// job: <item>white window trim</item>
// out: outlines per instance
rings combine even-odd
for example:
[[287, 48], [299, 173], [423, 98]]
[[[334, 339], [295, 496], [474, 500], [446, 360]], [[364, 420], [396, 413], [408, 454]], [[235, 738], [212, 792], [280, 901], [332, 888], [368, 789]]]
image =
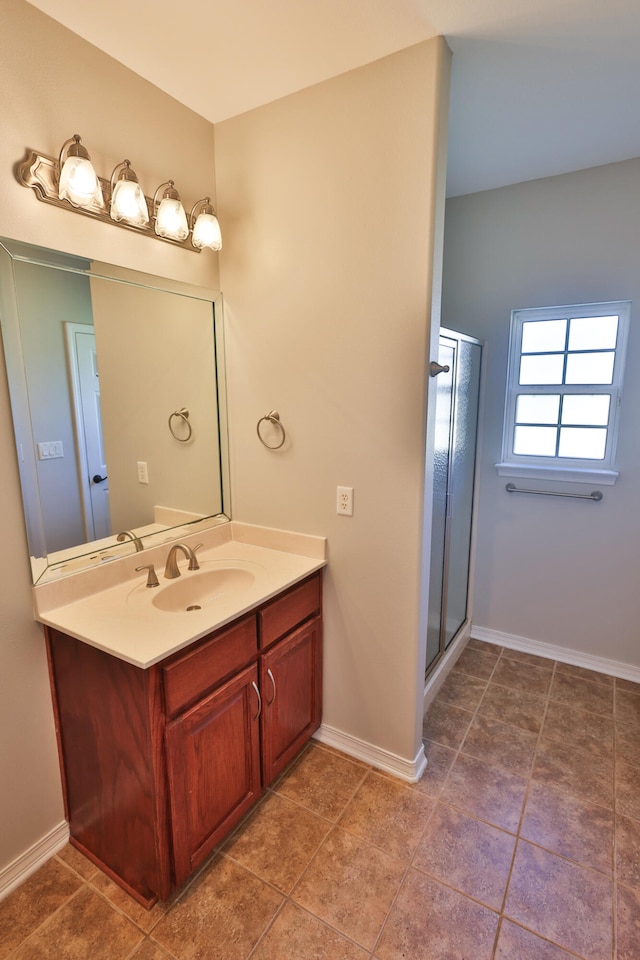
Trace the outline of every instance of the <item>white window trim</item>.
[[[596, 482], [606, 485], [613, 485], [619, 475], [615, 462], [618, 433], [619, 417], [630, 315], [631, 301], [613, 301], [604, 303], [567, 305], [542, 308], [526, 308], [512, 311], [511, 318], [502, 453], [501, 459], [495, 466], [499, 476], [518, 478], [592, 483]], [[519, 385], [521, 329], [525, 320], [549, 320], [561, 317], [568, 319], [586, 316], [608, 316], [614, 314], [619, 315], [619, 323], [612, 385], [593, 385], [594, 390], [611, 394], [611, 416], [608, 428], [606, 453], [603, 460], [574, 460], [517, 455], [511, 451], [515, 420], [515, 406]], [[558, 388], [554, 386], [536, 387], [536, 392], [552, 392]], [[585, 392], [581, 389], [567, 392]]]

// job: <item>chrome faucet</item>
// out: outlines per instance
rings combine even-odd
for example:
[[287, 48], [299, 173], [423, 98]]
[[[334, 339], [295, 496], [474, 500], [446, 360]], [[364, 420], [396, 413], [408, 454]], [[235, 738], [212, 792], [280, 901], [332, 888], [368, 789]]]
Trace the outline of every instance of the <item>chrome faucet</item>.
[[133, 541], [135, 548], [136, 552], [140, 552], [144, 549], [141, 541], [139, 537], [135, 536], [131, 531], [123, 531], [118, 534], [116, 538], [118, 542], [125, 542], [126, 539], [129, 538]]
[[164, 572], [165, 578], [172, 579], [179, 577], [181, 574], [177, 562], [177, 553], [180, 549], [189, 560], [188, 571], [199, 570], [199, 564], [196, 557], [195, 552], [202, 544], [197, 545], [194, 549], [187, 545], [182, 543], [176, 543], [171, 548], [168, 555]]

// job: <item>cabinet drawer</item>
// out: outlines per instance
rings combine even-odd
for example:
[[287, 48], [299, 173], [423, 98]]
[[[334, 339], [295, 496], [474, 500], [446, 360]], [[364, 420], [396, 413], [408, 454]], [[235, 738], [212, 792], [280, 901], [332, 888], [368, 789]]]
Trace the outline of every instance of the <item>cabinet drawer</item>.
[[202, 696], [229, 675], [243, 669], [257, 654], [257, 636], [255, 616], [251, 615], [238, 623], [217, 633], [191, 651], [163, 667], [163, 673], [166, 711], [169, 716], [173, 716], [186, 706]]
[[263, 608], [258, 614], [260, 629], [260, 648], [266, 647], [311, 616], [319, 611], [321, 607], [321, 586], [320, 575], [316, 575], [272, 602]]

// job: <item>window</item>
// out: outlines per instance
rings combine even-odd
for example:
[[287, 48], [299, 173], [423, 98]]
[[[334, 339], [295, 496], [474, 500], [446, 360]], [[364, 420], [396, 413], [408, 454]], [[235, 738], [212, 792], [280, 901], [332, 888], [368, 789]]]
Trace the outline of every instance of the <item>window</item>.
[[500, 475], [589, 481], [596, 479], [603, 483], [614, 483], [618, 475], [615, 466], [615, 451], [626, 342], [630, 311], [630, 301], [516, 310], [512, 313], [502, 458], [496, 466]]

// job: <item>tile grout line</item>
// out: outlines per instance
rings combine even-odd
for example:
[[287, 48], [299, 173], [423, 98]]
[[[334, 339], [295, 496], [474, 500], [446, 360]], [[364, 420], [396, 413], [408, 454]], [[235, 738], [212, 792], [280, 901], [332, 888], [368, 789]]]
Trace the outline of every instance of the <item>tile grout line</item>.
[[[479, 677], [475, 677], [471, 674], [466, 674], [461, 668], [459, 672], [474, 679], [479, 679], [485, 681], [485, 687], [479, 700], [473, 712], [461, 738], [460, 742], [446, 775], [441, 784], [439, 794], [435, 801], [433, 809], [426, 822], [419, 841], [412, 855], [410, 862], [404, 875], [393, 902], [383, 923], [374, 947], [373, 953], [374, 955], [387, 922], [391, 911], [399, 895], [409, 870], [413, 865], [419, 846], [431, 820], [439, 804], [443, 802], [442, 797], [445, 786], [458, 759], [462, 752], [462, 748], [468, 734], [471, 726], [476, 718], [479, 714], [479, 709], [488, 690], [489, 686], [504, 652], [504, 648], [501, 648], [497, 656], [491, 671], [486, 678]], [[437, 882], [479, 904], [495, 913], [498, 919], [491, 956], [494, 957], [501, 925], [501, 916], [499, 912], [488, 906], [475, 898], [463, 893], [448, 883], [444, 883], [440, 879], [433, 877]], [[495, 823], [490, 825], [495, 827]], [[451, 805], [456, 809], [455, 805]], [[509, 833], [511, 831], [503, 831]]]
[[[554, 679], [559, 673], [558, 661], [551, 661], [551, 676], [547, 691], [544, 697], [544, 711], [539, 729], [534, 752], [528, 774], [526, 778], [526, 790], [522, 808], [516, 833], [516, 844], [514, 848], [514, 856], [512, 860], [500, 914], [500, 929], [504, 918], [504, 908], [506, 904], [509, 886], [511, 882], [514, 862], [518, 843], [522, 838], [522, 832], [526, 809], [533, 783], [535, 783], [534, 774], [536, 761], [538, 754], [548, 712], [551, 703], [556, 702], [553, 693], [552, 687]], [[470, 725], [478, 714], [480, 710], [482, 702], [488, 690], [489, 683], [495, 675], [495, 671], [497, 667], [497, 662], [494, 669], [490, 675], [480, 700], [474, 711], [471, 719], [464, 732], [464, 735], [457, 750], [446, 777], [443, 782], [443, 787], [451, 775], [451, 771], [461, 753], [463, 753], [463, 745], [468, 733]], [[565, 706], [578, 712], [585, 712], [585, 706], [581, 703], [577, 705], [570, 702], [566, 702], [562, 700], [556, 701]], [[615, 841], [617, 844], [617, 834], [615, 822], [615, 764], [614, 767], [614, 835]], [[583, 865], [569, 857], [561, 857], [571, 863], [576, 863], [584, 868], [588, 865]], [[589, 870], [594, 872], [601, 876], [607, 876], [608, 875], [591, 866]], [[615, 715], [618, 711], [614, 711], [614, 765], [615, 763]], [[615, 691], [614, 695], [617, 702], [617, 683], [614, 682], [613, 686]], [[553, 853], [557, 856], [562, 856], [555, 851], [549, 850], [548, 852]], [[590, 678], [581, 677], [585, 682], [589, 682]], [[599, 805], [603, 806], [608, 809], [612, 809], [605, 804], [600, 803]], [[497, 949], [499, 931], [494, 948]], [[500, 651], [499, 659], [502, 659], [503, 650]], [[616, 878], [618, 877], [611, 872], [610, 877]], [[541, 935], [535, 931], [532, 931], [538, 936]], [[473, 677], [473, 674], [465, 674], [465, 675]], [[541, 844], [533, 844], [537, 847]], [[506, 661], [511, 658], [505, 657]], [[540, 849], [547, 849], [544, 846]], [[603, 712], [602, 716], [607, 716]], [[594, 711], [586, 711], [591, 713]], [[570, 791], [568, 795], [572, 795]], [[598, 711], [595, 712], [600, 715]]]
[[531, 763], [524, 794], [522, 807], [516, 831], [516, 839], [500, 911], [501, 919], [511, 919], [504, 913], [519, 843], [522, 838], [521, 833], [524, 822], [526, 809], [533, 780], [533, 774], [549, 706], [551, 688], [555, 674], [557, 663], [554, 661], [551, 677], [545, 700], [545, 704]]
[[[470, 719], [465, 729], [458, 746], [455, 750], [453, 759], [445, 776], [440, 787], [439, 800], [452, 771], [462, 751], [462, 747], [470, 728], [478, 713], [481, 704], [503, 652], [505, 648], [501, 648], [499, 653], [496, 658], [496, 662], [487, 678], [477, 677], [471, 674], [468, 674], [461, 670], [459, 672], [468, 677], [485, 682], [485, 688], [479, 701], [474, 710], [470, 711], [471, 715]], [[437, 696], [433, 701], [435, 704]], [[440, 746], [447, 746], [443, 744]]]
[[505, 914], [505, 910], [519, 843], [521, 838], [521, 831], [524, 821], [526, 807], [528, 802], [538, 749], [542, 735], [549, 705], [551, 688], [557, 664], [554, 660], [550, 680], [544, 700], [544, 707], [537, 738], [527, 778], [520, 815], [516, 829], [514, 846], [506, 881], [502, 900], [499, 911], [499, 921], [493, 946], [492, 957], [496, 956], [500, 937], [505, 919], [512, 922], [510, 918]]
[[[545, 706], [532, 761], [523, 800], [523, 804], [515, 837], [514, 847], [502, 902], [499, 910], [493, 910], [497, 915], [498, 919], [491, 956], [495, 958], [495, 953], [498, 947], [498, 942], [504, 917], [503, 912], [516, 854], [521, 826], [523, 818], [532, 773], [538, 746], [547, 712], [552, 679], [555, 674], [556, 662], [552, 660], [553, 664], [551, 672], [551, 678], [545, 699]], [[441, 796], [445, 785], [448, 780], [452, 770], [461, 754], [465, 755], [462, 749], [470, 728], [476, 718], [479, 714], [480, 708], [488, 690], [497, 669], [498, 665], [502, 659], [509, 661], [510, 657], [504, 657], [505, 648], [501, 648], [497, 656], [496, 661], [490, 673], [487, 678], [478, 678], [471, 674], [463, 674], [474, 678], [485, 680], [485, 688], [471, 716], [471, 718], [465, 730], [452, 762], [442, 785], [440, 796], [437, 802], [441, 802]], [[491, 826], [498, 829], [495, 824], [491, 824], [489, 821], [485, 821], [480, 818], [474, 817], [474, 819], [480, 819], [480, 822], [486, 822]], [[480, 903], [488, 909], [493, 909], [471, 897], [469, 898]], [[448, 884], [443, 884], [451, 889], [457, 889]], [[503, 831], [513, 836], [515, 835], [510, 831]], [[518, 663], [523, 661], [512, 661]], [[506, 688], [510, 690], [515, 688]], [[465, 897], [469, 894], [463, 894]], [[461, 674], [464, 671], [460, 670]]]
[[133, 948], [132, 952], [127, 955], [123, 960], [136, 960], [136, 956], [140, 953], [145, 943], [149, 942], [163, 951], [166, 956], [167, 960], [178, 960], [175, 954], [158, 941], [153, 938], [151, 934], [147, 934], [142, 941]]
[[[522, 838], [521, 833], [524, 821], [526, 808], [531, 787], [534, 780], [533, 775], [540, 742], [542, 738], [545, 723], [550, 703], [552, 702], [552, 688], [554, 677], [556, 676], [558, 665], [557, 661], [549, 661], [551, 674], [546, 693], [540, 698], [544, 703], [544, 709], [529, 770], [526, 778], [526, 785], [521, 812], [515, 834], [515, 840], [513, 853], [505, 887], [505, 890], [501, 906], [497, 912], [499, 917], [492, 953], [493, 958], [498, 948], [498, 943], [504, 920], [513, 921], [504, 912], [516, 857], [519, 842]], [[491, 673], [486, 681], [485, 689], [473, 713], [473, 715], [465, 731], [459, 747], [447, 775], [445, 782], [460, 754], [465, 755], [462, 748], [470, 727], [477, 715], [479, 715], [480, 708], [499, 663], [503, 659], [504, 647], [500, 653]], [[542, 936], [539, 931], [531, 930], [533, 934], [550, 943], [554, 941], [548, 941], [546, 937]], [[525, 666], [533, 666], [525, 661], [514, 660], [513, 662]], [[568, 950], [570, 955], [579, 956], [572, 950]], [[570, 858], [561, 857], [568, 862], [574, 863]], [[510, 663], [511, 657], [505, 656], [504, 659]], [[455, 890], [450, 884], [443, 884]], [[561, 856], [553, 851], [548, 851], [558, 856]], [[510, 831], [505, 831], [513, 836], [514, 834]], [[517, 688], [511, 686], [512, 691]], [[479, 902], [486, 907], [480, 900], [475, 902]], [[474, 676], [471, 674], [464, 674], [468, 676]], [[469, 898], [474, 900], [477, 898], [471, 897]], [[518, 927], [523, 925], [517, 923]], [[540, 846], [538, 843], [533, 846]], [[474, 817], [474, 819], [482, 819], [480, 818]], [[495, 827], [495, 824], [489, 824]], [[567, 949], [565, 946], [561, 949]], [[540, 849], [547, 849], [543, 847]], [[468, 896], [468, 894], [462, 894]]]
[[[312, 749], [312, 745], [308, 744], [304, 751], [290, 764], [266, 790], [256, 806], [247, 812], [242, 819], [211, 853], [185, 886], [178, 899], [167, 912], [166, 916], [178, 903], [202, 874], [209, 868], [216, 858], [225, 858], [271, 889], [281, 897], [282, 901], [246, 957], [252, 956], [277, 919], [288, 903], [303, 910], [319, 922], [362, 949], [361, 945], [292, 899], [292, 894], [304, 876], [329, 836], [338, 826], [338, 822], [370, 774], [374, 772], [372, 766], [359, 763], [354, 765], [362, 774], [347, 799], [337, 819], [333, 820], [299, 801], [278, 792], [277, 787], [284, 779], [287, 773], [299, 765], [304, 755]], [[324, 822], [326, 830], [308, 862], [287, 893], [268, 880], [261, 876], [245, 863], [237, 859], [227, 849], [230, 841], [255, 814], [266, 801], [269, 795], [274, 796], [286, 803], [291, 803]], [[346, 755], [341, 758], [350, 762]], [[151, 937], [152, 930], [146, 935]]]
[[[146, 935], [150, 937], [160, 922], [175, 909], [199, 879], [211, 866], [217, 858], [228, 859], [282, 896], [283, 900], [273, 917], [250, 952], [251, 953], [275, 921], [288, 897], [273, 884], [265, 880], [244, 864], [230, 855], [226, 850], [227, 846], [249, 820], [254, 817], [270, 795], [276, 795], [282, 798], [282, 794], [277, 794], [275, 788], [278, 783], [282, 781], [288, 772], [295, 768], [310, 749], [309, 742], [305, 747], [264, 791], [254, 806], [249, 809], [229, 833], [212, 850], [202, 863], [187, 880], [172, 904], [158, 922]], [[327, 831], [320, 844], [324, 843], [330, 831], [332, 824], [326, 817], [319, 817], [329, 824]], [[305, 810], [309, 809], [295, 800], [290, 801]], [[167, 949], [161, 944], [162, 949]]]
[[[542, 726], [541, 727], [527, 788], [527, 793], [523, 809], [521, 821], [518, 830], [518, 840], [523, 839], [523, 841], [528, 842], [541, 849], [546, 850], [550, 853], [572, 864], [576, 864], [582, 869], [586, 869], [595, 873], [600, 876], [607, 876], [594, 867], [579, 862], [571, 858], [549, 849], [533, 841], [529, 841], [525, 838], [521, 838], [521, 832], [524, 820], [524, 816], [532, 783], [535, 782], [533, 775], [535, 768], [535, 762], [549, 706], [553, 702], [557, 702], [575, 710], [585, 712], [582, 707], [575, 707], [571, 704], [560, 700], [553, 700], [551, 694], [553, 682], [557, 672], [558, 663], [556, 662], [554, 666], [553, 674], [547, 698]], [[615, 806], [614, 808], [614, 839], [615, 837]], [[614, 750], [615, 748], [615, 722], [614, 724]], [[615, 777], [614, 779], [614, 805], [615, 803]], [[603, 809], [608, 809], [603, 805], [594, 803], [594, 805], [603, 806]], [[615, 960], [615, 950], [614, 948], [612, 960]], [[586, 678], [582, 678], [586, 682], [590, 682]], [[562, 949], [570, 949], [563, 945]], [[569, 792], [567, 796], [573, 796]], [[575, 953], [571, 949], [570, 953]], [[613, 933], [613, 924], [612, 926], [612, 935]]]
[[18, 944], [10, 951], [5, 960], [9, 960], [16, 955], [19, 950], [45, 928], [49, 925], [53, 918], [59, 914], [65, 907], [79, 896], [83, 890], [88, 889], [88, 882], [84, 878], [80, 878], [82, 882], [79, 888], [71, 894], [51, 913]]
[[[436, 797], [426, 794], [427, 798], [433, 802], [432, 807], [425, 821], [416, 843], [403, 872], [397, 888], [383, 919], [376, 937], [372, 948], [370, 952], [361, 944], [349, 937], [346, 938], [373, 957], [383, 934], [391, 913], [403, 888], [404, 884], [418, 851], [418, 849], [438, 806], [441, 801], [440, 795]], [[339, 819], [332, 824], [332, 828], [339, 828], [360, 840], [370, 846], [389, 856], [393, 856], [395, 860], [400, 859], [394, 855], [389, 853], [389, 851], [368, 839], [362, 837], [358, 834], [350, 832], [347, 827], [340, 827], [340, 819], [343, 817], [354, 798], [368, 776], [376, 772], [374, 768], [370, 768], [366, 770], [366, 774], [356, 788], [344, 808]], [[320, 846], [292, 888], [287, 899], [290, 899], [291, 895], [302, 880], [319, 850]], [[460, 751], [459, 747], [440, 787], [441, 792]], [[337, 929], [327, 923], [307, 909], [306, 911], [312, 916], [333, 930]], [[477, 712], [477, 708], [471, 713], [471, 717], [464, 734], [465, 737], [472, 722]], [[290, 901], [302, 909], [306, 909], [294, 900]], [[442, 884], [450, 889], [455, 890], [455, 888], [448, 884]], [[347, 936], [341, 931], [337, 930], [341, 936]], [[484, 684], [488, 686], [488, 678]], [[324, 843], [327, 837], [321, 842]]]
[[253, 955], [275, 924], [279, 916], [280, 916], [289, 900], [288, 896], [283, 896], [282, 901], [276, 910], [273, 917], [269, 921], [253, 946], [250, 950], [246, 957], [247, 960]]
[[[427, 796], [433, 803], [432, 809], [426, 819], [397, 889], [387, 911], [373, 946], [371, 956], [375, 958], [376, 951], [379, 945], [392, 912], [404, 886], [407, 876], [412, 868], [419, 871], [421, 875], [429, 876], [449, 889], [466, 896], [450, 884], [446, 883], [414, 865], [415, 860], [422, 842], [432, 820], [439, 806], [443, 803], [442, 794], [445, 785], [460, 753], [462, 744], [475, 717], [480, 704], [488, 686], [490, 678], [499, 659], [499, 655], [486, 683], [485, 688], [478, 704], [473, 712], [455, 755], [441, 784], [439, 793], [437, 797]], [[468, 898], [488, 909], [492, 909], [472, 897]]]
[[[563, 704], [572, 709], [585, 712], [582, 707], [574, 707], [572, 704], [553, 700], [552, 695], [553, 681], [558, 671], [558, 662], [555, 661], [551, 680], [546, 698], [545, 708], [528, 780], [524, 803], [518, 828], [516, 851], [519, 842], [522, 840], [542, 849], [572, 864], [576, 864], [583, 869], [588, 869], [601, 876], [607, 876], [591, 866], [581, 863], [532, 841], [528, 841], [521, 834], [527, 805], [532, 784], [536, 782], [534, 778], [535, 764], [540, 743], [543, 734], [544, 726], [549, 707], [552, 702]], [[616, 958], [614, 927], [615, 895], [615, 879], [612, 871], [612, 892], [613, 896], [612, 911], [612, 960]], [[615, 817], [615, 706], [614, 707], [614, 721], [613, 728], [614, 744], [614, 782], [613, 805], [613, 818], [614, 850], [615, 852], [615, 838], [616, 834]], [[512, 919], [504, 914], [509, 887], [512, 875], [513, 867], [513, 862], [506, 887], [501, 914], [501, 918]], [[565, 946], [561, 947], [573, 954], [575, 952]], [[615, 705], [615, 682], [614, 680], [613, 691]], [[538, 936], [542, 936], [539, 932], [533, 931]], [[615, 854], [613, 868], [615, 869]]]
[[[475, 719], [480, 715], [480, 708], [485, 696], [488, 692], [489, 686], [493, 682], [493, 677], [506, 648], [501, 648], [491, 672], [487, 678], [476, 677], [470, 674], [463, 674], [474, 679], [484, 680], [485, 684], [485, 688], [477, 705], [471, 713], [471, 718], [465, 730], [458, 747], [455, 751], [455, 755], [447, 773], [447, 774], [442, 783], [440, 794], [438, 799], [440, 799], [445, 786], [449, 778], [455, 764], [461, 754], [477, 760], [490, 766], [497, 766], [494, 764], [488, 763], [488, 761], [478, 758], [471, 754], [466, 754], [462, 749], [470, 728]], [[535, 750], [534, 751], [534, 759], [531, 765], [531, 769], [532, 771], [535, 760], [535, 755], [537, 751], [537, 747], [540, 737], [549, 701], [549, 691], [544, 697], [540, 697], [540, 699], [545, 701], [545, 709], [539, 732]], [[552, 679], [555, 674], [556, 661], [550, 661], [554, 664], [551, 669]], [[473, 815], [475, 819], [486, 822], [495, 827], [497, 824], [490, 824], [492, 822], [483, 820], [483, 818]], [[496, 684], [504, 689], [515, 690], [517, 691], [517, 688], [504, 686], [500, 684]], [[512, 661], [522, 665], [527, 666], [526, 661]], [[513, 832], [501, 827], [497, 828], [513, 835]], [[507, 726], [514, 726], [511, 724], [506, 724], [502, 721], [495, 721]], [[500, 770], [504, 770], [507, 768], [495, 767]], [[521, 777], [521, 779], [530, 779], [521, 776], [523, 775], [516, 775]], [[505, 659], [509, 660], [511, 658], [507, 657]], [[549, 685], [549, 689], [550, 691], [551, 683]]]
[[[292, 801], [302, 808], [314, 814], [327, 823], [327, 830], [308, 862], [286, 894], [272, 884], [260, 877], [244, 864], [238, 864], [246, 869], [264, 883], [266, 883], [279, 893], [284, 899], [247, 956], [247, 960], [253, 955], [261, 942], [274, 925], [277, 918], [284, 909], [287, 903], [304, 910], [308, 914], [344, 938], [345, 934], [335, 928], [293, 899], [293, 893], [298, 887], [330, 835], [338, 826], [338, 822], [373, 769], [367, 766], [362, 768], [362, 776], [347, 800], [337, 820], [332, 821], [325, 817], [318, 814], [300, 802]], [[229, 855], [224, 854], [235, 863], [240, 863]], [[282, 793], [277, 795], [288, 799]], [[350, 937], [345, 938], [356, 943]]]
[[[563, 704], [572, 709], [584, 712], [582, 707], [575, 707], [571, 704], [563, 701], [553, 701], [552, 696], [552, 690], [553, 680], [557, 673], [558, 663], [554, 662], [551, 681], [545, 700], [545, 708], [527, 784], [524, 803], [518, 827], [516, 849], [520, 840], [530, 843], [570, 863], [579, 865], [582, 869], [588, 869], [601, 876], [607, 876], [600, 871], [593, 867], [581, 863], [532, 841], [528, 841], [521, 834], [531, 786], [535, 781], [534, 777], [535, 763], [549, 707], [552, 702], [557, 702]], [[501, 914], [501, 924], [504, 919], [511, 920], [504, 912], [515, 859], [515, 849], [514, 857], [508, 879]], [[614, 745], [614, 792], [613, 796], [614, 852], [616, 831], [615, 822], [615, 705], [614, 707], [614, 722], [613, 727]], [[613, 913], [615, 909], [615, 882], [612, 882], [612, 891], [614, 899], [612, 906], [612, 960], [616, 957], [614, 934]], [[574, 951], [565, 946], [561, 947], [567, 951], [574, 956]], [[615, 871], [615, 852], [612, 866]], [[532, 931], [537, 936], [543, 936], [537, 931]], [[612, 880], [616, 880], [612, 870]], [[615, 699], [615, 681], [613, 687]], [[541, 938], [547, 940], [546, 936]]]
[[402, 890], [412, 865], [414, 853], [406, 866], [394, 895], [382, 921], [371, 950], [371, 956], [375, 957], [376, 952], [381, 940], [389, 919]]

